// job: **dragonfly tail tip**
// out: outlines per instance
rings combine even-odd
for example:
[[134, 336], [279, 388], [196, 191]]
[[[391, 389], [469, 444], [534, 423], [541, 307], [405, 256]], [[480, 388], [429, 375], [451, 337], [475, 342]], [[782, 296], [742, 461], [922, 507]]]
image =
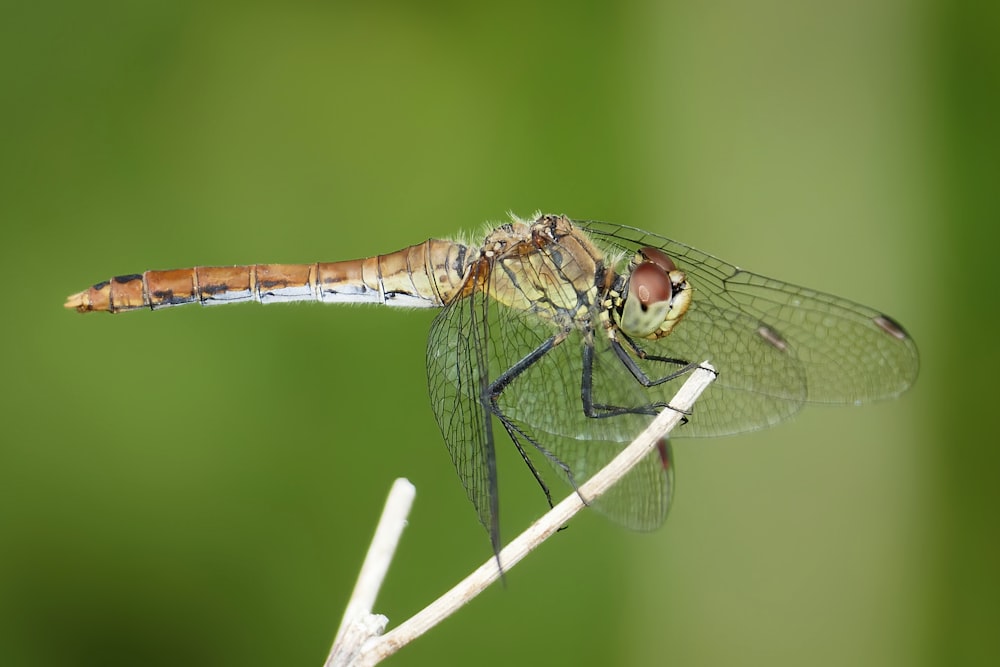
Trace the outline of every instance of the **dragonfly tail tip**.
[[87, 292], [78, 292], [67, 297], [64, 307], [68, 309], [74, 309], [80, 312], [85, 312], [89, 310], [89, 301], [87, 298]]

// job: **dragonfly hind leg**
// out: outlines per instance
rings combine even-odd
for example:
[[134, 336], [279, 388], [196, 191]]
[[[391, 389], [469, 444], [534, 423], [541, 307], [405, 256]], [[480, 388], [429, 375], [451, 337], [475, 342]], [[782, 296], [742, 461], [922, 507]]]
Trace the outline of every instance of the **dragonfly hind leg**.
[[[565, 330], [547, 339], [488, 385], [484, 394], [484, 403], [487, 410], [498, 418], [542, 490], [550, 507], [553, 503], [550, 490], [525, 449], [523, 442], [527, 442], [560, 471], [564, 474], [574, 490], [578, 490], [574, 475], [570, 467], [509, 418], [498, 404], [503, 391], [519, 376], [540, 360], [567, 337], [569, 330]], [[587, 500], [581, 496], [582, 501], [586, 504]]]

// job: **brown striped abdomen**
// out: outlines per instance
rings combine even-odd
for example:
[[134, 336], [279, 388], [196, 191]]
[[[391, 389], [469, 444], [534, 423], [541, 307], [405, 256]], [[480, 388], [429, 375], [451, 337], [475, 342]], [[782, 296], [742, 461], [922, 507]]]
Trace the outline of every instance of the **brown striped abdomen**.
[[206, 305], [258, 301], [262, 303], [289, 301], [316, 301], [338, 303], [371, 303], [416, 307], [440, 307], [449, 302], [460, 289], [469, 265], [476, 256], [463, 245], [446, 241], [430, 240], [394, 253], [363, 259], [329, 263], [297, 264], [264, 264], [224, 267], [202, 267], [156, 271], [115, 277], [69, 297], [64, 305], [82, 312], [101, 311], [114, 313], [144, 308], [154, 309], [197, 302]]

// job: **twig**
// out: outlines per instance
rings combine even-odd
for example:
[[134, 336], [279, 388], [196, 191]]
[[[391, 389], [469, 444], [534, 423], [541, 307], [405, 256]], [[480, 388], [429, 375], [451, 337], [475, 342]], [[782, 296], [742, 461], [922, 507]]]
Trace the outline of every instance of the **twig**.
[[[499, 553], [500, 569], [495, 560], [491, 558], [449, 591], [391, 631], [380, 637], [376, 636], [384, 627], [384, 623], [370, 634], [359, 653], [352, 654], [358, 662], [335, 663], [368, 667], [381, 661], [459, 609], [500, 577], [501, 570], [510, 570], [532, 550], [554, 533], [585, 506], [583, 498], [590, 502], [600, 497], [656, 447], [657, 443], [678, 425], [700, 395], [715, 378], [717, 372], [706, 361], [696, 369], [670, 402], [671, 409], [664, 410], [643, 432], [604, 468], [592, 476], [573, 493], [540, 518]], [[336, 642], [331, 656], [338, 651]]]
[[355, 664], [364, 641], [383, 632], [388, 619], [383, 615], [372, 615], [372, 609], [402, 533], [415, 495], [415, 487], [407, 479], [396, 479], [391, 489], [354, 589], [346, 608], [332, 648], [324, 666], [331, 667]]

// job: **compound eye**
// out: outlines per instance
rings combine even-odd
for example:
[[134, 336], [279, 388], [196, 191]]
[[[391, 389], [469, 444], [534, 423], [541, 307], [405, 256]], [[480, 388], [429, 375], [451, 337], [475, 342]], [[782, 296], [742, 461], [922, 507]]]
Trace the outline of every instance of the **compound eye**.
[[619, 324], [624, 332], [630, 336], [645, 337], [654, 333], [665, 320], [670, 308], [673, 294], [671, 282], [666, 270], [655, 262], [641, 262], [631, 273], [627, 295], [624, 301]]
[[670, 257], [661, 250], [653, 247], [643, 247], [638, 251], [645, 261], [654, 263], [661, 268], [668, 274], [677, 269], [676, 265]]

